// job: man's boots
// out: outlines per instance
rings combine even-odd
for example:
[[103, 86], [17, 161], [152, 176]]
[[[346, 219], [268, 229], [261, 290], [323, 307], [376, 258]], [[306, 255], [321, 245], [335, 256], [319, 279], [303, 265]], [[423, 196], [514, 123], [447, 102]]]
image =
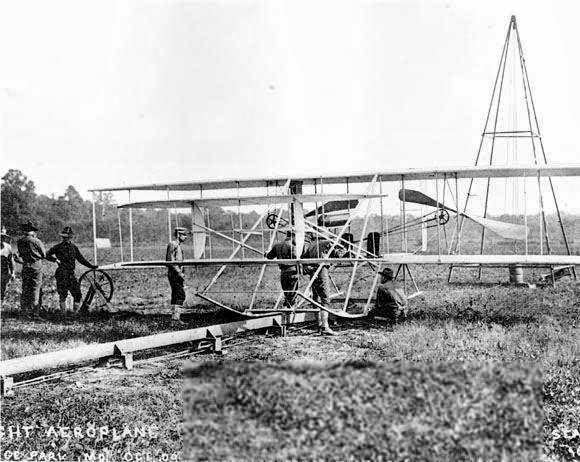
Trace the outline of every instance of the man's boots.
[[79, 302], [74, 302], [73, 305], [73, 313], [79, 313], [81, 307], [81, 303]]
[[179, 325], [185, 325], [185, 323], [180, 319], [181, 313], [181, 306], [179, 305], [173, 305], [173, 309], [172, 316], [171, 318], [173, 322]]
[[59, 306], [62, 313], [65, 313], [67, 310], [67, 306], [66, 299], [64, 300], [60, 300], [59, 302]]
[[320, 310], [319, 315], [319, 330], [320, 334], [324, 335], [328, 335], [332, 336], [337, 334], [331, 329], [330, 329], [328, 320], [329, 314], [328, 312], [324, 310]]

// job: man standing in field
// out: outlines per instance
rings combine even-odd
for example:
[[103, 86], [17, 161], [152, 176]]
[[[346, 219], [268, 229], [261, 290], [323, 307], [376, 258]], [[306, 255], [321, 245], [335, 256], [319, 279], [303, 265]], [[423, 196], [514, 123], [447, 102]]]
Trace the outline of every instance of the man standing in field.
[[[290, 308], [294, 303], [296, 296], [296, 291], [298, 287], [299, 279], [297, 265], [279, 264], [280, 274], [280, 283], [285, 296], [284, 306]], [[289, 259], [296, 258], [295, 241], [294, 231], [289, 230], [286, 235], [286, 239], [282, 242], [277, 243], [264, 255], [269, 259]]]
[[[328, 265], [311, 264], [313, 265], [304, 265], [304, 273], [310, 276], [311, 280], [314, 277], [311, 284], [313, 300], [325, 307], [329, 307], [330, 291], [330, 278], [328, 269]], [[333, 244], [329, 240], [320, 238], [318, 239], [311, 233], [307, 233], [305, 240], [305, 249], [302, 256], [304, 258], [340, 258], [341, 256], [336, 247], [333, 250]], [[319, 317], [319, 332], [323, 335], [337, 335], [334, 331], [329, 328], [329, 313], [320, 308]], [[316, 272], [321, 265], [320, 271]]]
[[[186, 298], [184, 284], [184, 275], [182, 266], [175, 264], [173, 265], [168, 265], [168, 278], [171, 289], [171, 304], [173, 307], [172, 320], [179, 324], [184, 325], [180, 318], [182, 306]], [[187, 239], [187, 228], [179, 227], [174, 228], [174, 239], [167, 244], [166, 261], [171, 262], [179, 262], [183, 261], [183, 252], [180, 244]]]
[[22, 280], [21, 309], [37, 315], [40, 308], [41, 291], [42, 279], [42, 261], [45, 257], [45, 249], [43, 243], [37, 238], [36, 233], [39, 229], [30, 221], [20, 226], [24, 236], [18, 240], [17, 244], [18, 252], [22, 261]]
[[401, 321], [406, 317], [407, 303], [407, 299], [403, 291], [393, 278], [393, 273], [392, 269], [387, 267], [379, 273], [381, 276], [381, 281], [378, 287], [377, 291], [375, 307], [369, 314], [386, 318], [390, 324], [394, 324]]
[[14, 277], [14, 268], [15, 254], [10, 243], [10, 237], [7, 233], [5, 228], [2, 228], [1, 235], [1, 272], [0, 276], [1, 288], [1, 300], [4, 300], [5, 295], [8, 284]]
[[58, 263], [58, 267], [55, 273], [57, 292], [59, 296], [59, 303], [61, 311], [66, 312], [66, 301], [69, 291], [73, 298], [73, 312], [78, 312], [82, 298], [80, 284], [75, 274], [75, 267], [76, 261], [85, 266], [95, 270], [97, 266], [90, 263], [81, 253], [76, 245], [72, 243], [74, 233], [71, 227], [66, 226], [61, 233], [62, 242], [56, 245], [49, 250], [46, 255], [47, 260]]

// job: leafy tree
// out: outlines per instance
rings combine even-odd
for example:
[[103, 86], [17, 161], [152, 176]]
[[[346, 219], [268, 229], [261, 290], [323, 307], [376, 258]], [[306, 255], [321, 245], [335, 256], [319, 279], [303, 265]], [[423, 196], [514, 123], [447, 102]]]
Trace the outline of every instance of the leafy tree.
[[74, 187], [69, 185], [66, 190], [63, 196], [59, 196], [57, 204], [60, 218], [67, 222], [67, 225], [74, 227], [72, 228], [84, 227], [84, 224], [90, 221], [91, 213], [91, 205], [89, 201], [84, 201], [82, 197]]
[[2, 224], [11, 232], [15, 232], [18, 228], [20, 223], [24, 222], [30, 219], [34, 220], [34, 212], [36, 196], [34, 182], [28, 179], [20, 170], [15, 169], [11, 169], [2, 177], [1, 192], [2, 205], [1, 210], [1, 216]]
[[37, 224], [40, 230], [39, 235], [42, 240], [48, 242], [57, 241], [60, 232], [67, 221], [64, 215], [63, 205], [59, 201], [45, 195], [40, 195], [36, 198], [34, 210], [34, 220]]
[[69, 185], [66, 190], [63, 196], [58, 197], [66, 201], [70, 204], [75, 207], [81, 207], [84, 203], [84, 201], [80, 194], [72, 185]]

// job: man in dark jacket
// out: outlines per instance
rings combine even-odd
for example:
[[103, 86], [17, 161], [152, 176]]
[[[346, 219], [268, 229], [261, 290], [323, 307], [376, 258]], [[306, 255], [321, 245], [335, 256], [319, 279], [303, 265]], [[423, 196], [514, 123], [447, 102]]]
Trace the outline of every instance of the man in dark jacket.
[[33, 223], [28, 222], [21, 225], [21, 229], [24, 234], [24, 236], [18, 240], [17, 245], [18, 252], [22, 262], [22, 279], [21, 310], [28, 311], [37, 314], [40, 308], [40, 296], [42, 281], [42, 261], [45, 257], [45, 248], [42, 242], [35, 236], [38, 229]]
[[393, 278], [393, 272], [391, 268], [386, 268], [379, 273], [381, 276], [381, 281], [377, 289], [376, 300], [374, 309], [368, 314], [386, 318], [392, 324], [401, 321], [406, 317], [407, 303], [407, 299], [403, 291], [398, 284]]
[[[279, 264], [280, 274], [280, 283], [285, 296], [284, 306], [290, 308], [294, 303], [296, 296], [296, 290], [298, 289], [299, 277], [297, 267], [297, 265]], [[287, 231], [286, 238], [284, 241], [274, 244], [272, 248], [264, 255], [269, 259], [289, 259], [296, 258], [294, 231]]]
[[[182, 306], [186, 298], [184, 282], [184, 275], [182, 266], [178, 264], [168, 265], [168, 278], [171, 290], [171, 300], [170, 302], [173, 307], [172, 316], [172, 320], [180, 325], [185, 324], [180, 320]], [[166, 261], [171, 262], [180, 262], [184, 259], [181, 245], [187, 238], [187, 229], [182, 227], [176, 227], [174, 230], [174, 239], [167, 244], [166, 255]]]
[[[311, 284], [313, 300], [323, 306], [328, 308], [330, 301], [330, 278], [328, 269], [328, 265], [311, 264], [311, 265], [303, 265], [304, 273], [310, 276], [311, 280], [316, 275]], [[340, 258], [341, 255], [336, 245], [333, 250], [333, 243], [328, 240], [321, 238], [317, 238], [310, 232], [306, 234], [305, 242], [305, 248], [302, 257], [307, 259], [312, 258]], [[335, 335], [334, 331], [330, 329], [328, 320], [329, 314], [326, 310], [321, 309], [319, 313], [319, 330], [322, 335]], [[317, 275], [316, 272], [319, 266], [322, 266]]]
[[76, 312], [80, 309], [80, 305], [82, 297], [80, 284], [75, 274], [75, 265], [77, 261], [81, 264], [92, 269], [98, 268], [84, 258], [76, 245], [72, 243], [74, 233], [71, 227], [66, 226], [61, 233], [62, 242], [52, 247], [46, 254], [46, 259], [58, 264], [55, 276], [60, 308], [63, 312], [66, 311], [66, 301], [69, 291], [73, 298], [73, 311]]

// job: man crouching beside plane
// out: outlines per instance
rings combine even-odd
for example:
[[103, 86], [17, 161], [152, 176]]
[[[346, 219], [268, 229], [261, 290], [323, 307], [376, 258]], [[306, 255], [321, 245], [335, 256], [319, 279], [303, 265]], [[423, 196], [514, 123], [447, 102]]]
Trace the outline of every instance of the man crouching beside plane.
[[[304, 265], [303, 270], [311, 279], [316, 275], [311, 284], [313, 300], [325, 307], [329, 307], [330, 291], [330, 278], [328, 269], [328, 265], [321, 265], [320, 271], [316, 274], [319, 264], [313, 264], [311, 265]], [[302, 257], [307, 259], [312, 258], [342, 258], [338, 249], [332, 249], [333, 245], [329, 240], [321, 238], [317, 239], [312, 232], [307, 232], [305, 238], [305, 248]], [[334, 331], [329, 328], [329, 313], [321, 308], [319, 314], [319, 332], [323, 335], [337, 335]]]
[[387, 320], [390, 324], [394, 324], [404, 319], [406, 315], [407, 305], [407, 299], [403, 291], [394, 279], [392, 269], [387, 267], [380, 272], [381, 277], [381, 281], [377, 288], [376, 301], [374, 307], [368, 315], [378, 317]]
[[[280, 283], [285, 296], [284, 307], [291, 308], [296, 298], [296, 291], [298, 287], [299, 279], [297, 265], [279, 264], [280, 274]], [[295, 243], [295, 238], [294, 231], [290, 230], [286, 234], [286, 239], [282, 242], [275, 243], [265, 256], [269, 259], [289, 259], [296, 258]]]
[[[186, 298], [184, 284], [184, 275], [182, 266], [176, 264], [172, 265], [168, 265], [168, 278], [171, 289], [171, 300], [170, 302], [173, 307], [172, 320], [179, 324], [184, 325], [180, 318], [182, 307]], [[182, 227], [176, 227], [174, 230], [174, 239], [167, 244], [166, 257], [166, 261], [171, 262], [179, 262], [183, 261], [183, 252], [180, 244], [187, 239], [187, 229]]]

